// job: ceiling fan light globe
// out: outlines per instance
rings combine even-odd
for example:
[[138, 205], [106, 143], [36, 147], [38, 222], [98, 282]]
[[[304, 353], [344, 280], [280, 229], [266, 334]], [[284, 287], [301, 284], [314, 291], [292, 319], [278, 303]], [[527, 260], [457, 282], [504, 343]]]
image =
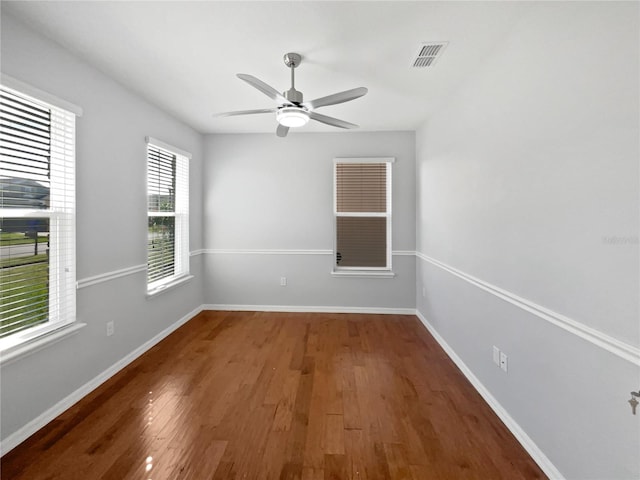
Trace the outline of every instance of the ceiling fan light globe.
[[308, 123], [309, 119], [309, 116], [307, 112], [301, 108], [295, 107], [284, 107], [278, 111], [276, 116], [278, 123], [284, 126], [292, 128], [301, 127]]

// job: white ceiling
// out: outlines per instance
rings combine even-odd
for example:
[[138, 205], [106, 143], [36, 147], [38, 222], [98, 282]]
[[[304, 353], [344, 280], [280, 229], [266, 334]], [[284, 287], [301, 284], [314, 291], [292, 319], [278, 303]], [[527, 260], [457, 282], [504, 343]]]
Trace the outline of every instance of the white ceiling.
[[[321, 108], [321, 113], [359, 124], [364, 131], [393, 130], [414, 130], [453, 93], [504, 39], [530, 4], [522, 2], [352, 2], [312, 1], [281, 2], [155, 1], [123, 2], [14, 2], [2, 1], [3, 8], [145, 98], [201, 132], [270, 132], [276, 129], [275, 117], [270, 115], [213, 118], [215, 112], [273, 107], [273, 101], [236, 77], [236, 73], [252, 74], [281, 91], [289, 88], [289, 72], [282, 59], [284, 53], [292, 51], [303, 55], [302, 65], [296, 69], [296, 88], [304, 93], [306, 100], [361, 86], [369, 87], [368, 95], [349, 103]], [[446, 51], [433, 68], [421, 69], [411, 68], [422, 42], [449, 41]], [[336, 131], [333, 127], [311, 122], [304, 131]]]

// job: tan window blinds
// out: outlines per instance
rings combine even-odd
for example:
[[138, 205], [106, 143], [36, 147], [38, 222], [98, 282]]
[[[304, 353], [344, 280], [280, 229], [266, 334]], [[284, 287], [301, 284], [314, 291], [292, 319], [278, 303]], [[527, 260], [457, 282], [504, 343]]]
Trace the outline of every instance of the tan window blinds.
[[390, 163], [386, 162], [373, 163], [351, 162], [335, 162], [335, 204], [336, 226], [336, 268], [390, 268], [389, 240], [390, 216], [389, 178], [390, 170]]
[[376, 164], [340, 164], [336, 164], [337, 188], [337, 212], [386, 212], [386, 171], [387, 167], [386, 163]]

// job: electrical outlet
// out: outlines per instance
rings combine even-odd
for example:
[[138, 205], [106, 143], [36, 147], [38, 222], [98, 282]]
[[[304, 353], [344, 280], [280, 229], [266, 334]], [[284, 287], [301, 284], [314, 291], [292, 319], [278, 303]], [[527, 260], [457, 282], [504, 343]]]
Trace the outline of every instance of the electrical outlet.
[[503, 352], [501, 352], [500, 355], [500, 368], [505, 372], [509, 371], [508, 370], [508, 359], [507, 355]]
[[111, 322], [107, 322], [106, 327], [106, 332], [107, 336], [112, 336], [114, 333], [114, 321], [109, 321]]
[[498, 347], [494, 346], [493, 347], [493, 362], [498, 366], [500, 366], [500, 353], [501, 353]]
[[280, 286], [284, 286], [283, 287], [287, 285], [287, 278], [285, 277], [280, 277]]
[[426, 297], [426, 287], [422, 287], [422, 296], [425, 297]]

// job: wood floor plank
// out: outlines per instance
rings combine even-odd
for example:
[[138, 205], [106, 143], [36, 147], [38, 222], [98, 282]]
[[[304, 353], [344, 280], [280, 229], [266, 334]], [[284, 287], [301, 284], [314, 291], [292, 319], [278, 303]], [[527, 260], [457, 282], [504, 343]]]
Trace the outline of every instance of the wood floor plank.
[[294, 480], [355, 480], [540, 479], [547, 478], [465, 378], [415, 316], [204, 311], [2, 458], [0, 464], [2, 478], [17, 480], [133, 479]]
[[331, 414], [327, 414], [325, 420], [325, 437], [324, 442], [326, 454], [335, 454], [344, 455], [345, 451], [344, 432], [344, 423], [342, 415]]
[[324, 470], [322, 469], [315, 469], [307, 467], [302, 470], [302, 480], [324, 480]]
[[385, 455], [387, 459], [387, 463], [389, 468], [390, 477], [399, 480], [413, 480], [413, 475], [411, 472], [410, 465], [408, 461], [408, 455], [405, 446], [401, 444], [386, 443], [388, 444], [384, 444]]
[[324, 480], [343, 480], [348, 477], [347, 460], [345, 455], [327, 454], [324, 459]]

